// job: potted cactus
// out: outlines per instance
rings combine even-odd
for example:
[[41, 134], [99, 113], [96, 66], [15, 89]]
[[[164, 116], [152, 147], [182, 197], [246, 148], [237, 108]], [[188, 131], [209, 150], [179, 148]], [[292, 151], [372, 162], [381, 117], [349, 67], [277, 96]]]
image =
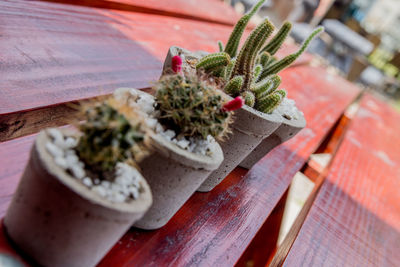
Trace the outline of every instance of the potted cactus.
[[141, 91], [132, 89], [121, 89], [114, 93], [122, 98], [132, 98], [148, 115], [148, 125], [153, 127], [155, 134], [151, 136], [152, 145], [155, 152], [142, 161], [140, 165], [143, 174], [151, 187], [153, 195], [153, 205], [141, 220], [137, 221], [134, 226], [143, 229], [156, 229], [164, 226], [204, 181], [213, 170], [217, 169], [223, 159], [223, 154], [219, 144], [215, 141], [224, 137], [229, 131], [228, 127], [231, 121], [231, 111], [241, 107], [243, 102], [240, 98], [231, 100], [222, 92], [216, 90], [211, 84], [212, 82], [187, 73], [181, 67], [181, 58], [177, 56], [172, 59], [171, 73], [163, 75], [153, 88], [155, 92], [154, 97]]
[[[274, 32], [274, 27], [268, 19], [265, 20], [252, 31], [242, 47], [238, 50], [241, 37], [250, 19], [257, 11], [265, 0], [260, 0], [249, 13], [244, 15], [235, 26], [225, 47], [219, 42], [219, 52], [210, 54], [203, 52], [191, 52], [182, 48], [170, 47], [166, 62], [178, 53], [184, 58], [184, 68], [194, 73], [206, 73], [208, 77], [212, 77], [219, 82], [218, 87], [232, 97], [242, 96], [246, 105], [236, 112], [236, 119], [232, 125], [233, 136], [221, 144], [224, 154], [224, 161], [219, 168], [212, 173], [199, 189], [199, 191], [207, 192], [213, 188], [231, 171], [243, 161], [249, 154], [254, 152], [249, 160], [243, 162], [245, 167], [249, 168], [270, 150], [272, 143], [276, 145], [288, 139], [305, 126], [303, 114], [295, 108], [294, 101], [286, 99], [286, 91], [279, 88], [281, 81], [278, 73], [296, 60], [305, 50], [311, 41], [323, 28], [318, 28], [310, 35], [297, 52], [278, 60], [275, 56], [291, 29], [291, 24], [286, 21], [274, 37], [265, 45], [267, 38]], [[269, 135], [273, 140], [275, 131], [279, 142], [269, 140]], [[169, 67], [168, 63], [164, 63], [164, 69]]]
[[136, 220], [140, 219], [152, 203], [150, 188], [136, 168], [135, 162], [141, 157], [147, 154], [148, 130], [146, 126], [141, 120], [140, 115], [123, 103], [111, 98], [103, 102], [91, 105], [85, 109], [86, 121], [78, 126], [80, 131], [72, 129], [46, 129], [39, 133], [32, 148], [29, 161], [4, 219], [6, 233], [19, 249], [41, 266], [95, 266], [108, 251], [122, 236]]

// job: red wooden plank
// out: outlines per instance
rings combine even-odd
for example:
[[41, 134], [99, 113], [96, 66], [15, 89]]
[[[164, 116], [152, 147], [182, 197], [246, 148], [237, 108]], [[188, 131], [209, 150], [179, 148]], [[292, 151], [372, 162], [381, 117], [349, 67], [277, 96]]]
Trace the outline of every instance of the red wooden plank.
[[2, 28], [0, 63], [1, 72], [0, 89], [2, 93], [0, 97], [0, 115], [18, 111], [31, 109], [109, 93], [119, 86], [147, 87], [149, 81], [159, 78], [162, 62], [170, 45], [180, 45], [191, 49], [216, 50], [218, 39], [226, 40], [229, 36], [230, 27], [167, 17], [120, 11], [113, 11], [41, 2], [11, 1], [0, 1], [0, 24]]
[[[29, 110], [92, 97], [112, 92], [116, 87], [127, 86], [142, 88], [148, 86], [148, 82], [156, 80], [160, 74], [163, 60], [170, 45], [177, 45], [193, 50], [217, 51], [217, 40], [227, 41], [232, 27], [195, 21], [138, 13], [82, 7], [42, 2], [12, 1], [0, 1], [0, 24], [2, 28], [0, 43], [0, 67], [2, 76], [0, 80], [0, 115]], [[286, 52], [293, 51], [294, 47], [290, 45]]]
[[[145, 265], [159, 266], [167, 262], [177, 266], [194, 264], [219, 265], [231, 265], [235, 263], [265, 221], [288, 187], [294, 174], [301, 168], [310, 155], [317, 147], [335, 121], [359, 92], [357, 88], [340, 78], [329, 75], [324, 70], [305, 66], [300, 66], [282, 72], [283, 86], [289, 91], [289, 97], [293, 97], [304, 112], [308, 122], [307, 128], [300, 132], [295, 138], [272, 151], [249, 172], [238, 168], [210, 193], [196, 193], [166, 226], [156, 231], [148, 231], [130, 230], [104, 259], [100, 266]], [[0, 158], [10, 158], [0, 163], [0, 169], [6, 169], [0, 179], [6, 185], [2, 192], [0, 216], [4, 214], [5, 209], [25, 164], [32, 137], [25, 137], [0, 144]]]
[[301, 230], [288, 255], [284, 265], [290, 266], [400, 266], [400, 195], [399, 191], [400, 179], [400, 138], [398, 134], [400, 130], [400, 115], [386, 104], [367, 94], [362, 100], [360, 109], [353, 120], [342, 144], [333, 162], [330, 173], [320, 191]]
[[218, 0], [170, 0], [166, 1], [158, 0], [45, 0], [45, 1], [62, 3], [86, 6], [137, 12], [177, 17], [228, 25], [234, 25], [240, 17], [231, 7], [222, 1]]

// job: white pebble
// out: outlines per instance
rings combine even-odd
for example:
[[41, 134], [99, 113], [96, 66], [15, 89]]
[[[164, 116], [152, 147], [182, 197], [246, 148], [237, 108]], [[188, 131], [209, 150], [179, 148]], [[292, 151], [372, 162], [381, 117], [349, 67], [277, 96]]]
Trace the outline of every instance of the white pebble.
[[97, 185], [93, 187], [92, 186], [92, 190], [101, 196], [104, 197], [107, 195], [107, 192], [105, 188], [101, 186]]
[[158, 122], [157, 119], [151, 118], [146, 118], [145, 121], [148, 127], [152, 128], [153, 129], [155, 128]]
[[178, 146], [184, 149], [185, 149], [189, 146], [190, 142], [189, 141], [185, 139], [182, 139], [178, 141], [177, 144]]
[[54, 158], [59, 157], [63, 157], [63, 150], [52, 143], [51, 142], [47, 142], [46, 145], [45, 144], [47, 150]]
[[68, 168], [68, 165], [66, 160], [62, 157], [55, 157], [54, 160], [57, 165], [65, 170]]
[[91, 187], [93, 185], [92, 180], [88, 177], [86, 177], [82, 180], [83, 184], [84, 184], [89, 187]]
[[64, 142], [67, 148], [74, 148], [77, 144], [77, 143], [76, 139], [71, 137], [67, 137]]
[[74, 176], [79, 179], [80, 179], [84, 178], [86, 174], [85, 173], [84, 169], [81, 167], [77, 165], [71, 165], [73, 166], [69, 166], [69, 168]]

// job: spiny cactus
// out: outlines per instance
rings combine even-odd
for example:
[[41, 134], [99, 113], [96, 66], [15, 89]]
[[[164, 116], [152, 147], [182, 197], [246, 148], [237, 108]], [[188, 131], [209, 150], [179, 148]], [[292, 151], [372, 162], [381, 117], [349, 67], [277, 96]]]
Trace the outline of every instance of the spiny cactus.
[[232, 32], [226, 45], [224, 51], [230, 55], [231, 57], [235, 57], [238, 49], [240, 40], [246, 27], [252, 16], [256, 14], [258, 10], [262, 5], [265, 1], [266, 0], [261, 0], [253, 7], [249, 13], [244, 15], [236, 24], [233, 31]]
[[261, 51], [263, 52], [267, 52], [271, 56], [275, 55], [275, 54], [280, 48], [290, 32], [292, 28], [292, 24], [289, 22], [285, 22], [282, 26], [278, 32], [269, 42]]
[[190, 137], [197, 137], [205, 139], [210, 135], [217, 139], [222, 138], [228, 131], [228, 126], [231, 121], [231, 116], [229, 111], [223, 109], [224, 100], [221, 93], [196, 76], [169, 75], [165, 75], [155, 84], [156, 96], [156, 108], [159, 112], [158, 118], [159, 122], [167, 128], [175, 131], [179, 135]]
[[230, 55], [224, 52], [218, 52], [220, 53], [216, 53], [210, 54], [204, 57], [197, 63], [196, 68], [197, 70], [203, 69], [207, 72], [216, 71], [219, 69], [224, 68], [222, 67], [227, 66], [230, 61]]
[[80, 159], [89, 167], [91, 171], [95, 172], [100, 179], [105, 179], [106, 174], [115, 171], [115, 167], [118, 162], [124, 162], [135, 166], [135, 162], [139, 160], [148, 153], [146, 128], [145, 123], [142, 123], [137, 114], [132, 108], [125, 104], [116, 101], [113, 97], [103, 102], [99, 102], [85, 108], [84, 113], [86, 121], [78, 126], [82, 134], [75, 149]]
[[276, 74], [284, 69], [294, 62], [306, 49], [310, 43], [314, 38], [316, 36], [321, 32], [323, 31], [323, 27], [318, 27], [318, 28], [314, 30], [310, 36], [305, 40], [300, 49], [296, 52], [292, 54], [287, 56], [280, 60], [268, 65], [267, 67], [263, 69], [262, 73], [260, 74], [259, 79], [260, 80], [270, 75]]
[[[306, 40], [298, 51], [279, 60], [274, 56], [281, 46], [288, 35], [292, 27], [291, 22], [285, 22], [275, 36], [263, 47], [266, 40], [271, 34], [275, 27], [266, 19], [250, 33], [243, 46], [240, 50], [239, 55], [235, 58], [238, 48], [240, 39], [247, 24], [251, 16], [253, 16], [264, 2], [264, 0], [260, 0], [254, 7], [251, 12], [243, 16], [236, 25], [226, 45], [224, 50], [228, 55], [225, 55], [221, 52], [208, 55], [200, 60], [195, 68], [202, 69], [207, 73], [221, 78], [225, 82], [224, 91], [233, 97], [241, 95], [245, 100], [246, 105], [254, 107], [258, 110], [269, 113], [278, 105], [287, 94], [277, 89], [282, 81], [277, 74], [296, 60], [305, 50], [315, 36], [324, 29], [321, 27], [316, 29]], [[219, 43], [220, 51], [224, 45]], [[221, 58], [219, 60], [210, 60], [216, 58]], [[228, 56], [231, 57], [228, 62]]]

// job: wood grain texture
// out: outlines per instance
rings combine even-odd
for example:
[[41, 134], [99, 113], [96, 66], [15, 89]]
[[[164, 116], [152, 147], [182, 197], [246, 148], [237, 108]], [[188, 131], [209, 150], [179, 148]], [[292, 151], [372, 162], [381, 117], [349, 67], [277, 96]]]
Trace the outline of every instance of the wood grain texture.
[[332, 168], [315, 201], [292, 248], [287, 257], [283, 266], [400, 266], [400, 195], [399, 191], [400, 179], [400, 139], [398, 134], [400, 130], [400, 115], [383, 102], [367, 94], [362, 100], [360, 109], [353, 120], [342, 144], [332, 164]]
[[167, 16], [208, 22], [226, 25], [234, 25], [240, 17], [231, 7], [222, 1], [216, 0], [170, 0], [166, 1], [154, 0], [44, 0], [46, 1], [93, 7], [137, 12]]
[[[303, 130], [293, 139], [275, 149], [249, 171], [237, 168], [216, 188], [211, 193], [196, 193], [182, 208], [165, 227], [156, 231], [148, 231], [130, 230], [115, 246], [99, 266], [126, 266], [135, 265], [158, 266], [167, 263], [171, 266], [184, 266], [200, 264], [213, 265], [233, 265], [244, 251], [287, 189], [293, 176], [303, 165], [347, 106], [358, 95], [358, 89], [340, 78], [329, 75], [323, 69], [300, 66], [295, 68], [286, 70], [282, 73], [283, 85], [304, 112], [308, 123], [307, 128]], [[4, 214], [28, 157], [28, 153], [35, 135], [0, 143], [0, 158], [5, 159], [0, 162], [0, 217]]]
[[224, 41], [229, 37], [230, 27], [200, 22], [146, 14], [81, 7], [42, 2], [20, 1], [0, 1], [0, 24], [2, 28], [0, 43], [0, 67], [2, 78], [0, 82], [0, 115], [58, 104], [109, 93], [119, 86], [147, 87], [149, 82], [157, 79], [160, 74], [163, 59], [171, 45], [179, 45], [194, 50], [216, 51], [217, 47], [216, 41], [220, 39]]
[[[142, 88], [158, 78], [160, 74], [163, 60], [169, 47], [174, 44], [193, 50], [217, 51], [217, 40], [227, 41], [232, 27], [162, 16], [144, 14], [132, 12], [115, 11], [51, 3], [30, 1], [0, 1], [0, 23], [2, 30], [0, 38], [0, 70], [1, 74], [0, 85], [0, 141], [4, 141], [36, 132], [41, 128], [65, 124], [65, 116], [68, 112], [67, 103], [111, 93], [115, 89], [122, 86]], [[292, 52], [298, 48], [293, 45], [285, 45], [279, 53], [280, 57]], [[304, 64], [311, 59], [311, 55], [303, 55], [297, 63]]]

